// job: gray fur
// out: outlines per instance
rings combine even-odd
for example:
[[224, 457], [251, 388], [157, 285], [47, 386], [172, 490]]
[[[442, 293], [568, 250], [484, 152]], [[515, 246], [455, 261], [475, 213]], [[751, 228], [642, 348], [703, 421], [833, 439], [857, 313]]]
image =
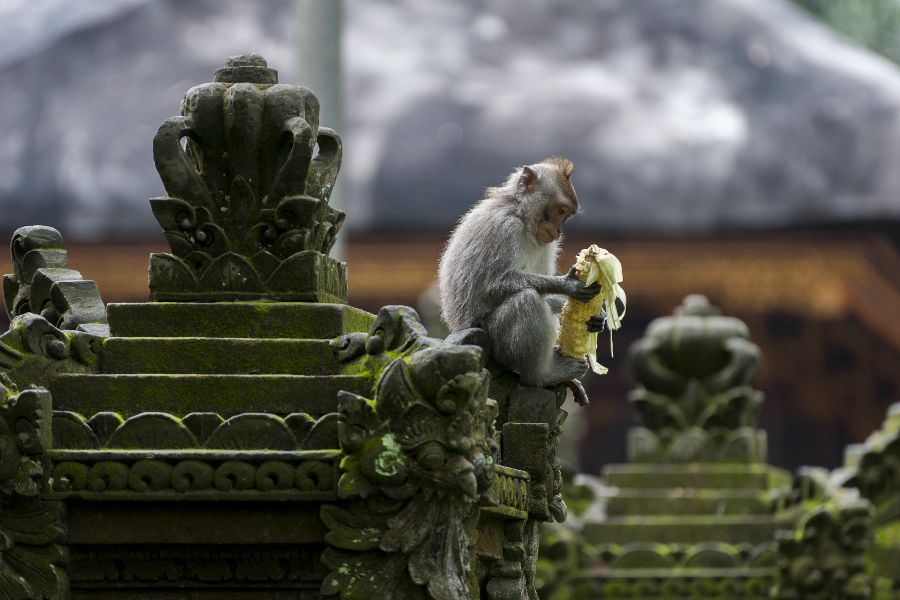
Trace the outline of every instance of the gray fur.
[[558, 183], [560, 175], [557, 165], [545, 162], [529, 166], [538, 176], [536, 184], [526, 193], [519, 184], [523, 169], [517, 169], [502, 186], [488, 189], [485, 197], [463, 216], [453, 233], [441, 258], [439, 272], [442, 316], [452, 332], [479, 326], [487, 331], [492, 341], [494, 360], [520, 374], [523, 384], [550, 386], [583, 375], [587, 366], [585, 361], [562, 356], [553, 350], [559, 324], [556, 314], [561, 303], [555, 293], [589, 298], [596, 294], [572, 277], [555, 275], [559, 241], [543, 244], [536, 237], [537, 227], [549, 202], [562, 193], [570, 194], [574, 205], [574, 192], [569, 184], [567, 193]]

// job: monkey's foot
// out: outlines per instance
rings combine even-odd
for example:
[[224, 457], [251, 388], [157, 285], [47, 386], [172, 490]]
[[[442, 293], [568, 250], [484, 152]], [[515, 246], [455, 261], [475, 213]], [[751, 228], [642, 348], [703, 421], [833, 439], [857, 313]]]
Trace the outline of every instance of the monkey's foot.
[[562, 384], [572, 380], [582, 378], [586, 373], [588, 369], [588, 362], [582, 358], [577, 358], [561, 355], [557, 349], [554, 354], [553, 363], [551, 368], [543, 384], [545, 386], [550, 387]]

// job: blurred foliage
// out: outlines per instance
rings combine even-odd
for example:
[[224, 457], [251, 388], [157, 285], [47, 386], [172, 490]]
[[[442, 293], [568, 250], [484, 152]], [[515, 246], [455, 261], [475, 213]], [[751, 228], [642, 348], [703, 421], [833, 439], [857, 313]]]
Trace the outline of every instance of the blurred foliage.
[[879, 53], [896, 62], [900, 62], [900, 0], [792, 0], [797, 4], [815, 15], [835, 29], [861, 44]]

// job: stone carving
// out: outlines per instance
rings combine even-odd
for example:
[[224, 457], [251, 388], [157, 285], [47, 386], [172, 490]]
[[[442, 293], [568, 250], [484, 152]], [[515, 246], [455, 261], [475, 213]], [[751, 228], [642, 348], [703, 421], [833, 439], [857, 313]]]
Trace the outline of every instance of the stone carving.
[[278, 83], [276, 70], [269, 69], [261, 56], [252, 54], [229, 58], [225, 67], [216, 71], [213, 82], [190, 88], [182, 102], [181, 116], [165, 120], [154, 139], [154, 160], [168, 196], [151, 199], [152, 212], [163, 228], [172, 253], [151, 255], [150, 282], [151, 300], [206, 300], [265, 299], [304, 301], [346, 302], [346, 265], [327, 257], [345, 215], [327, 204], [341, 164], [342, 149], [340, 138], [334, 131], [319, 126], [319, 104], [314, 94], [305, 88]]
[[34, 226], [17, 229], [12, 239], [11, 250], [14, 273], [4, 275], [4, 297], [6, 309], [11, 321], [9, 330], [0, 335], [0, 371], [3, 375], [3, 382], [23, 388], [34, 385], [45, 385], [53, 375], [65, 372], [90, 372], [95, 369], [100, 341], [109, 334], [105, 307], [93, 281], [84, 281], [79, 272], [66, 268], [67, 256], [60, 233], [51, 227]]
[[[497, 451], [492, 424], [497, 410], [494, 402], [487, 397], [489, 377], [479, 348], [471, 346], [451, 346], [426, 337], [413, 310], [389, 306], [381, 311], [368, 335], [347, 337], [340, 342], [347, 356], [368, 357], [388, 350], [396, 357], [378, 378], [373, 400], [345, 392], [340, 394], [339, 438], [344, 455], [338, 491], [345, 504], [321, 507], [321, 515], [329, 530], [323, 561], [331, 570], [322, 587], [322, 594], [345, 598], [394, 597], [464, 600], [475, 596], [473, 547], [480, 504], [495, 478], [493, 459]], [[522, 505], [521, 488], [512, 494], [518, 506]]]
[[559, 600], [577, 598], [747, 598], [763, 600], [768, 597], [777, 580], [777, 546], [774, 541], [729, 543], [718, 541], [670, 543], [656, 542], [632, 542], [613, 544], [595, 540], [590, 531], [590, 524], [603, 517], [609, 506], [605, 495], [609, 490], [600, 479], [582, 474], [573, 477], [567, 472], [563, 488], [567, 504], [572, 508], [570, 518], [564, 523], [549, 523], [541, 529], [540, 550], [536, 574], [539, 596], [544, 599]]
[[14, 273], [4, 275], [4, 300], [11, 321], [9, 330], [0, 335], [0, 473], [0, 596], [15, 599], [24, 598], [62, 599], [69, 596], [66, 570], [67, 552], [63, 546], [66, 535], [63, 503], [46, 499], [50, 470], [47, 452], [52, 444], [50, 431], [52, 409], [50, 393], [43, 387], [54, 375], [65, 372], [92, 372], [96, 366], [99, 343], [108, 333], [105, 307], [94, 283], [83, 280], [79, 272], [67, 268], [67, 256], [60, 233], [49, 226], [21, 227], [12, 237], [11, 248]]
[[795, 531], [783, 533], [778, 543], [778, 558], [780, 577], [777, 597], [781, 599], [864, 599], [872, 597], [873, 581], [868, 569], [867, 555], [871, 540], [873, 507], [868, 501], [845, 495], [837, 496], [814, 508], [804, 515]]
[[556, 454], [563, 425], [569, 413], [561, 408], [566, 398], [567, 389], [565, 385], [549, 388], [520, 385], [518, 375], [504, 367], [490, 361], [491, 342], [487, 333], [480, 328], [470, 328], [450, 334], [445, 341], [449, 343], [475, 345], [482, 348], [491, 376], [490, 397], [498, 402], [498, 417], [496, 427], [502, 431], [503, 464], [529, 473], [531, 498], [528, 511], [532, 518], [562, 522], [566, 519], [567, 507], [561, 493], [562, 479], [561, 466]]
[[749, 386], [758, 369], [759, 349], [750, 341], [746, 325], [737, 319], [724, 316], [702, 296], [688, 296], [674, 316], [657, 319], [648, 328], [646, 336], [634, 344], [631, 351], [631, 369], [641, 387], [633, 392], [630, 399], [635, 409], [639, 425], [629, 432], [628, 453], [631, 462], [764, 462], [766, 454], [766, 433], [756, 428], [763, 395]]
[[237, 454], [219, 453], [185, 453], [157, 451], [149, 459], [146, 452], [84, 452], [60, 451], [53, 453], [54, 462], [51, 488], [57, 497], [72, 497], [93, 498], [98, 496], [124, 498], [139, 496], [143, 499], [183, 497], [213, 498], [222, 497], [256, 496], [261, 492], [293, 500], [331, 500], [335, 498], [337, 451], [279, 453], [275, 451]]
[[246, 547], [225, 545], [212, 547], [133, 547], [125, 545], [84, 550], [73, 555], [71, 568], [73, 583], [99, 587], [116, 588], [137, 587], [149, 584], [175, 588], [231, 587], [249, 582], [259, 585], [279, 586], [288, 583], [295, 589], [304, 587], [314, 592], [326, 573], [315, 550], [302, 548]]
[[30, 313], [40, 315], [54, 326], [62, 330], [78, 330], [101, 336], [109, 336], [105, 306], [94, 282], [83, 279], [80, 273], [67, 267], [67, 253], [63, 246], [62, 236], [56, 229], [44, 226], [28, 226], [15, 230], [11, 243], [11, 250], [14, 273], [4, 275], [3, 288], [6, 309], [10, 319]]
[[0, 404], [0, 597], [16, 599], [38, 598], [54, 600], [66, 598], [68, 584], [65, 571], [66, 553], [62, 545], [65, 539], [65, 528], [62, 522], [63, 508], [60, 503], [42, 499], [40, 495], [46, 486], [48, 473], [45, 452], [50, 442], [49, 433], [50, 397], [46, 390], [38, 388], [17, 392], [3, 387], [4, 398]]
[[400, 305], [391, 305], [381, 308], [368, 332], [356, 332], [338, 337], [334, 342], [339, 360], [345, 364], [362, 359], [363, 367], [376, 374], [381, 372], [393, 358], [406, 356], [419, 349], [439, 345], [441, 341], [427, 336], [427, 331], [421, 323], [415, 310], [409, 307]]
[[140, 413], [127, 419], [114, 412], [98, 413], [89, 418], [71, 411], [55, 411], [53, 415], [53, 447], [69, 449], [177, 449], [204, 448], [210, 450], [270, 450], [281, 451], [339, 449], [337, 430], [338, 413], [330, 413], [316, 419], [307, 413], [294, 413], [284, 417], [266, 413], [242, 413], [226, 419], [216, 413], [208, 412], [191, 413], [182, 418], [166, 413], [154, 412]]
[[872, 521], [873, 539], [870, 554], [876, 573], [882, 579], [876, 583], [893, 589], [895, 595], [900, 584], [900, 403], [895, 403], [888, 410], [887, 418], [880, 429], [872, 433], [863, 444], [850, 445], [845, 451], [845, 466], [832, 474], [829, 481], [834, 485], [850, 492], [857, 492], [874, 506]]
[[522, 520], [527, 519], [531, 500], [528, 483], [530, 478], [528, 473], [500, 465], [494, 465], [495, 477], [492, 485], [488, 489], [485, 497], [488, 506], [482, 510], [501, 513]]
[[92, 372], [96, 365], [98, 348], [101, 338], [89, 333], [58, 329], [43, 317], [30, 313], [26, 313], [12, 319], [9, 330], [0, 336], [0, 371], [6, 381], [23, 388], [32, 385], [45, 385], [54, 374], [65, 373]]
[[46, 479], [44, 453], [49, 445], [49, 432], [50, 396], [46, 390], [35, 388], [16, 393], [3, 388], [5, 398], [0, 405], [0, 494], [7, 496], [17, 496], [32, 497], [37, 496]]
[[836, 481], [843, 487], [858, 489], [861, 495], [877, 505], [881, 505], [890, 498], [900, 497], [900, 403], [891, 406], [888, 418], [880, 430], [872, 433], [864, 444], [848, 447], [845, 468], [836, 473]]
[[[566, 396], [565, 388], [561, 386], [553, 390], [518, 385], [509, 396], [497, 398], [500, 405], [504, 407], [509, 421], [502, 424], [502, 448], [504, 465], [523, 470], [530, 475], [530, 501], [528, 511], [533, 518], [563, 522], [567, 517], [567, 507], [561, 493], [562, 479], [561, 466], [556, 453], [562, 426], [568, 414], [561, 406]], [[496, 388], [492, 386], [492, 396]]]

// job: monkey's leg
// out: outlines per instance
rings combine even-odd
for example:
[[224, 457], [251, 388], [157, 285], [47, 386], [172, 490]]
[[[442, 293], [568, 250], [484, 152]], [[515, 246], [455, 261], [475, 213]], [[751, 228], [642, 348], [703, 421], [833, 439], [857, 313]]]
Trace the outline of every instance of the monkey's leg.
[[585, 361], [562, 356], [553, 350], [557, 332], [558, 322], [550, 307], [538, 292], [528, 287], [507, 298], [485, 321], [484, 326], [492, 340], [493, 354], [496, 361], [518, 373], [523, 384], [539, 386], [556, 385], [584, 374], [587, 365]]

